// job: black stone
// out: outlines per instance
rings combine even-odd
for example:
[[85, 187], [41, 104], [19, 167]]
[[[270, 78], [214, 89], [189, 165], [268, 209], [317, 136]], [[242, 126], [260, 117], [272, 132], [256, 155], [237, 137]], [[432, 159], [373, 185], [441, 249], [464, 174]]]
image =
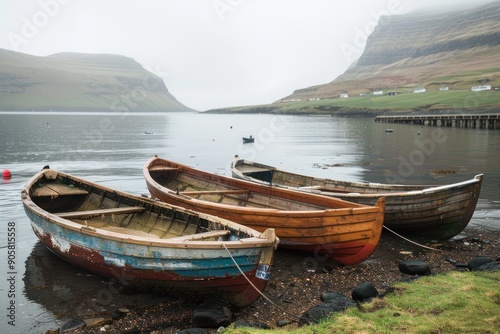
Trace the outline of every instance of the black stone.
[[324, 292], [320, 295], [320, 299], [321, 301], [326, 303], [334, 300], [340, 298], [345, 297], [345, 296], [338, 292]]
[[210, 302], [206, 302], [196, 307], [193, 312], [192, 323], [194, 327], [211, 328], [217, 328], [223, 326], [227, 326], [231, 323], [232, 319], [232, 314], [228, 307], [216, 301], [212, 301]]
[[491, 271], [500, 270], [500, 262], [496, 261], [494, 262], [489, 262], [482, 265], [474, 268], [474, 271]]
[[400, 272], [410, 275], [417, 275], [424, 276], [431, 275], [431, 270], [429, 264], [423, 261], [417, 260], [409, 260], [405, 261], [401, 261], [398, 265]]
[[481, 266], [487, 263], [494, 262], [494, 261], [491, 257], [481, 256], [480, 257], [476, 257], [470, 260], [468, 264], [468, 267], [470, 271], [474, 271], [476, 268]]
[[59, 333], [65, 333], [85, 326], [86, 324], [83, 320], [77, 319], [71, 319], [67, 321], [59, 328]]
[[352, 291], [352, 299], [357, 302], [361, 303], [362, 302], [369, 301], [378, 296], [379, 294], [378, 290], [376, 288], [373, 284], [368, 282], [364, 282], [355, 287]]
[[251, 328], [266, 329], [270, 329], [270, 328], [267, 324], [256, 322], [258, 323], [250, 323], [239, 321], [238, 321], [233, 324], [235, 328], [247, 327]]
[[292, 323], [292, 321], [290, 320], [281, 320], [277, 322], [277, 326], [279, 327], [283, 327], [287, 325]]
[[340, 294], [338, 296], [332, 299], [327, 303], [322, 303], [314, 306], [302, 314], [299, 321], [299, 325], [305, 325], [313, 323], [319, 323], [323, 318], [327, 317], [336, 312], [340, 312], [346, 309], [358, 305], [353, 300]]
[[191, 328], [182, 330], [175, 333], [176, 334], [208, 334], [208, 333], [205, 329], [201, 328], [197, 328], [195, 327], [196, 328]]

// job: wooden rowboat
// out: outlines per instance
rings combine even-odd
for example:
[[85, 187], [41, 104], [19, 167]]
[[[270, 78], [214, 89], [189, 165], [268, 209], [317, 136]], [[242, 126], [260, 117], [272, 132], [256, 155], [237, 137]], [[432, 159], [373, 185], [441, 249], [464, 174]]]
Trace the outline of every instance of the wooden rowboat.
[[275, 247], [278, 241], [273, 230], [269, 229], [261, 233], [228, 220], [170, 205], [153, 200], [110, 189], [55, 170], [44, 169], [33, 177], [22, 190], [22, 200], [26, 214], [30, 218], [33, 231], [49, 249], [70, 263], [102, 276], [116, 280], [123, 285], [145, 289], [205, 293], [213, 293], [239, 307], [247, 306], [259, 298], [268, 281]]
[[382, 195], [386, 200], [384, 225], [392, 230], [432, 239], [448, 239], [460, 233], [468, 224], [474, 212], [479, 197], [483, 175], [479, 174], [472, 179], [457, 183], [437, 186], [413, 185], [400, 185], [358, 182], [351, 182], [313, 177], [287, 172], [273, 167], [242, 159], [236, 156], [232, 162], [231, 169], [233, 177], [262, 184], [298, 190], [304, 192], [336, 197], [345, 200], [369, 205], [373, 205]]
[[152, 196], [169, 203], [226, 218], [260, 231], [273, 227], [280, 240], [280, 247], [290, 248], [312, 252], [316, 254], [327, 254], [337, 262], [348, 265], [361, 262], [368, 258], [376, 248], [382, 231], [384, 208], [384, 200], [380, 198], [374, 206], [362, 205], [328, 197], [302, 193], [295, 191], [266, 186], [206, 172], [185, 165], [154, 157], [146, 163], [143, 170], [147, 186]]

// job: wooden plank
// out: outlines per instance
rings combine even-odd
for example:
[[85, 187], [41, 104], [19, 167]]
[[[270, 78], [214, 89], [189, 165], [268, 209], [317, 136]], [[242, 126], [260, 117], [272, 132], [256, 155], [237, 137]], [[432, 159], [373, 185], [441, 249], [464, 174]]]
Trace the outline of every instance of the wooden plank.
[[117, 208], [103, 209], [83, 211], [63, 212], [54, 214], [58, 216], [64, 218], [76, 218], [96, 216], [112, 214], [121, 214], [138, 213], [143, 211], [146, 209], [143, 207], [119, 207]]
[[195, 195], [214, 194], [245, 194], [249, 192], [249, 190], [235, 189], [237, 190], [221, 190], [201, 191], [188, 191], [182, 192], [179, 194], [186, 195]]
[[182, 236], [178, 237], [170, 238], [167, 240], [176, 242], [201, 240], [216, 237], [227, 235], [231, 233], [231, 231], [229, 230], [213, 230], [215, 231], [211, 231], [194, 234]]
[[159, 239], [159, 236], [158, 236], [154, 234], [141, 231], [128, 228], [124, 227], [114, 226], [106, 226], [108, 227], [103, 227], [100, 229], [104, 230], [128, 235], [132, 236], [136, 236], [155, 239]]
[[156, 165], [148, 168], [149, 171], [178, 171], [179, 169], [175, 167], [171, 167], [160, 165]]
[[85, 190], [80, 188], [75, 187], [71, 187], [68, 185], [54, 183], [52, 184], [47, 184], [40, 188], [34, 189], [32, 196], [35, 197], [41, 197], [45, 196], [56, 197], [62, 195], [85, 195], [89, 193]]
[[267, 168], [251, 165], [241, 165], [243, 166], [238, 166], [237, 169], [243, 174], [253, 173], [260, 172], [270, 172], [276, 170], [273, 168]]

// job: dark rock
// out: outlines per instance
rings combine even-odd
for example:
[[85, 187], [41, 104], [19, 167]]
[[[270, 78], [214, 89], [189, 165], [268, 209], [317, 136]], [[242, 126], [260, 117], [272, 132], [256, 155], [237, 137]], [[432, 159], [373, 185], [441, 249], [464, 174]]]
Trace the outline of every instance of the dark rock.
[[290, 320], [281, 320], [277, 322], [277, 326], [279, 327], [283, 327], [287, 325], [292, 323], [292, 321]]
[[329, 302], [335, 300], [335, 299], [345, 297], [345, 296], [338, 292], [323, 292], [320, 297], [320, 300], [323, 302]]
[[487, 263], [494, 262], [494, 261], [491, 257], [481, 256], [480, 257], [476, 257], [470, 260], [468, 264], [468, 267], [470, 271], [474, 271], [476, 268], [481, 266]]
[[211, 302], [206, 302], [196, 307], [193, 312], [192, 323], [194, 327], [211, 328], [217, 328], [221, 326], [227, 326], [231, 323], [232, 319], [232, 314], [228, 307], [216, 301], [209, 301]]
[[374, 285], [372, 283], [364, 282], [355, 287], [352, 291], [352, 299], [357, 302], [361, 303], [362, 302], [369, 301], [378, 296], [379, 295], [378, 291]]
[[345, 296], [339, 294], [336, 298], [331, 299], [328, 303], [322, 303], [314, 306], [302, 314], [300, 318], [299, 325], [306, 325], [312, 323], [316, 323], [320, 322], [324, 318], [330, 316], [332, 313], [344, 311], [345, 309], [358, 305], [353, 300]]
[[400, 272], [410, 275], [417, 275], [424, 276], [429, 275], [431, 274], [431, 270], [429, 264], [423, 261], [417, 260], [408, 260], [406, 261], [401, 261], [398, 265]]
[[201, 328], [200, 328], [194, 327], [196, 328], [191, 328], [182, 330], [175, 333], [176, 334], [208, 334], [208, 333], [205, 329]]
[[128, 309], [122, 308], [121, 309], [115, 310], [111, 316], [112, 320], [117, 320], [125, 316], [129, 311]]
[[329, 273], [333, 272], [334, 268], [332, 265], [326, 265], [322, 267], [321, 271], [324, 273]]
[[234, 323], [234, 327], [237, 328], [246, 327], [262, 329], [270, 329], [270, 328], [267, 324], [261, 323], [247, 323], [242, 321], [238, 321]]
[[473, 271], [491, 271], [500, 270], [500, 262], [494, 261], [496, 262], [489, 262], [482, 265], [474, 268]]
[[86, 322], [82, 320], [78, 319], [71, 319], [67, 321], [59, 328], [59, 333], [66, 333], [85, 326], [86, 324]]

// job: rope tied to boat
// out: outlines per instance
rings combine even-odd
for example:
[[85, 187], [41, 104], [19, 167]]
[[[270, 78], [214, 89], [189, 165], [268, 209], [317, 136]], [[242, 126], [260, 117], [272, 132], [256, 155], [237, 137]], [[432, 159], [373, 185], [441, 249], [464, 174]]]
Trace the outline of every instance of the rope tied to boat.
[[450, 251], [443, 250], [436, 248], [435, 248], [418, 243], [407, 238], [399, 234], [387, 227], [388, 226], [383, 225], [384, 228], [395, 235], [408, 242], [420, 247], [431, 250], [435, 251], [444, 252], [448, 252], [453, 253]]
[[224, 242], [221, 243], [229, 255], [231, 259], [239, 271], [242, 275], [247, 281], [261, 296], [262, 297], [271, 304], [276, 307], [281, 311], [290, 316], [298, 320], [307, 320], [302, 317], [296, 315], [289, 312], [268, 297], [253, 284], [250, 280], [245, 274], [237, 263], [232, 255], [226, 246]]
[[[411, 240], [401, 235], [387, 227], [388, 226], [383, 225], [384, 228], [398, 237], [410, 243], [423, 248], [434, 251], [451, 254], [457, 254], [457, 252], [446, 250], [436, 248], [424, 245]], [[487, 255], [481, 255], [469, 253], [460, 253], [460, 255], [471, 256], [475, 257], [476, 256], [489, 256]]]

